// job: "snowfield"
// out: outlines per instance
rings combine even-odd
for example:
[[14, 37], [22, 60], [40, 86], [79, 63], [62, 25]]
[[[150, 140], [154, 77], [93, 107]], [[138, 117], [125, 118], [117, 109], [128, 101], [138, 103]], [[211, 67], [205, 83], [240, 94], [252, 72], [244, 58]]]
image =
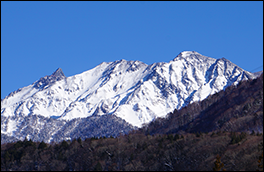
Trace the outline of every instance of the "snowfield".
[[[140, 127], [158, 117], [163, 117], [168, 113], [180, 108], [194, 101], [200, 101], [204, 99], [209, 95], [224, 89], [231, 84], [236, 84], [242, 80], [256, 78], [255, 74], [245, 71], [225, 58], [217, 59], [207, 57], [193, 51], [183, 51], [169, 63], [156, 63], [149, 65], [139, 61], [132, 61], [120, 60], [108, 63], [104, 62], [92, 69], [77, 75], [65, 77], [60, 68], [51, 75], [43, 77], [39, 80], [28, 86], [21, 88], [16, 91], [9, 94], [6, 98], [1, 101], [1, 118], [5, 116], [5, 120], [1, 120], [1, 132], [7, 135], [16, 137], [17, 126], [21, 125], [20, 117], [32, 115], [38, 115], [56, 120], [69, 121], [74, 119], [85, 118], [93, 116], [110, 115], [114, 115], [123, 119], [133, 126]], [[11, 116], [15, 119], [7, 121]]]

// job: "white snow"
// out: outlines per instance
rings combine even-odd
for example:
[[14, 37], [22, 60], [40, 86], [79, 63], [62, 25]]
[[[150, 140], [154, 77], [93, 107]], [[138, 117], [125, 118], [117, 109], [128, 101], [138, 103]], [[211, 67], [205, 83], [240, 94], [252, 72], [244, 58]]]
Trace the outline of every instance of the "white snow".
[[[82, 118], [90, 116], [96, 113], [98, 115], [109, 114], [113, 114], [125, 120], [132, 125], [140, 127], [143, 123], [147, 123], [158, 117], [163, 117], [168, 113], [185, 105], [188, 101], [192, 102], [205, 99], [209, 95], [221, 90], [227, 85], [233, 82], [238, 83], [242, 78], [243, 70], [227, 60], [217, 60], [192, 51], [184, 51], [173, 60], [168, 63], [156, 63], [149, 65], [139, 61], [132, 61], [120, 60], [113, 62], [104, 62], [92, 69], [56, 82], [52, 85], [42, 90], [35, 89], [32, 84], [23, 88], [12, 96], [5, 98], [1, 103], [1, 115], [8, 117], [16, 114], [28, 115], [29, 113], [38, 114], [47, 117], [70, 120], [76, 118]], [[15, 122], [8, 123], [8, 132], [15, 130]], [[249, 77], [254, 77], [252, 73], [248, 73]]]
[[10, 136], [13, 134], [11, 133], [17, 129], [17, 122], [13, 120], [9, 119], [8, 124], [4, 127], [6, 127], [6, 131], [3, 130], [2, 132], [2, 125], [1, 128], [1, 133], [6, 134]]
[[185, 58], [189, 56], [190, 54], [194, 54], [193, 53], [192, 51], [184, 51], [182, 52], [181, 53], [183, 58]]

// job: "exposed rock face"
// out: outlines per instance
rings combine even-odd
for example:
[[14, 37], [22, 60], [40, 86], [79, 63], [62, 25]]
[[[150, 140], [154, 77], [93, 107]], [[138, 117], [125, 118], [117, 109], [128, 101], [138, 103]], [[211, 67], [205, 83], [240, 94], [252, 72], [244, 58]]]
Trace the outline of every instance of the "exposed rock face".
[[55, 77], [57, 80], [57, 81], [62, 79], [66, 77], [65, 76], [61, 68], [58, 68], [51, 76]]
[[[256, 75], [246, 71], [224, 58], [218, 59], [207, 57], [193, 51], [184, 51], [168, 63], [162, 62], [149, 65], [139, 61], [133, 61], [119, 60], [112, 62], [104, 62], [92, 69], [67, 78], [59, 67], [53, 74], [44, 77], [30, 85], [12, 93], [1, 101], [1, 133], [18, 138], [23, 138], [27, 135], [33, 138], [30, 127], [35, 126], [36, 130], [40, 124], [47, 125], [49, 118], [58, 121], [68, 121], [75, 120], [79, 123], [77, 119], [85, 119], [90, 117], [106, 115], [113, 115], [122, 119], [133, 126], [140, 127], [158, 117], [163, 117], [167, 114], [175, 109], [179, 109], [195, 101], [201, 101], [210, 95], [220, 91], [233, 84], [238, 84], [241, 80], [254, 79]], [[42, 116], [43, 120], [28, 124], [30, 126], [24, 126], [23, 121], [29, 117], [33, 118], [34, 115]], [[61, 129], [60, 122], [57, 122], [54, 129], [55, 132], [48, 137], [51, 138]], [[83, 129], [76, 126], [76, 130], [80, 131]], [[71, 124], [69, 128], [74, 127]], [[120, 131], [123, 130], [121, 126]]]
[[59, 81], [65, 78], [66, 78], [61, 68], [59, 68], [53, 73], [51, 74], [53, 75], [43, 77], [41, 78], [36, 82], [35, 81], [34, 88], [41, 89], [45, 88], [44, 87], [48, 85], [49, 86], [50, 86], [56, 82], [57, 81]]

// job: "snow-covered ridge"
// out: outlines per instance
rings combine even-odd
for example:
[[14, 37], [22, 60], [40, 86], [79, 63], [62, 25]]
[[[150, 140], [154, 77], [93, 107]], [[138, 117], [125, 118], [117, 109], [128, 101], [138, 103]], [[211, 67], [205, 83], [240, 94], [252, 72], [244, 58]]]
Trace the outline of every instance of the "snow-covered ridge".
[[[176, 108], [178, 109], [194, 101], [203, 100], [209, 95], [219, 91], [234, 83], [236, 84], [241, 80], [255, 78], [255, 75], [242, 69], [225, 58], [217, 59], [204, 56], [194, 51], [183, 51], [169, 63], [156, 63], [149, 65], [139, 61], [132, 61], [120, 60], [108, 63], [104, 62], [92, 69], [77, 75], [65, 77], [60, 68], [51, 75], [44, 77], [30, 85], [12, 93], [1, 101], [1, 116], [9, 117], [34, 115], [39, 115], [50, 118], [71, 120], [74, 119], [107, 114], [114, 115], [123, 119], [134, 126], [140, 127], [143, 123], [147, 123], [158, 117], [163, 117]], [[16, 127], [11, 128], [11, 122], [9, 128], [5, 134], [12, 134]], [[12, 126], [20, 124], [17, 121], [12, 123]]]

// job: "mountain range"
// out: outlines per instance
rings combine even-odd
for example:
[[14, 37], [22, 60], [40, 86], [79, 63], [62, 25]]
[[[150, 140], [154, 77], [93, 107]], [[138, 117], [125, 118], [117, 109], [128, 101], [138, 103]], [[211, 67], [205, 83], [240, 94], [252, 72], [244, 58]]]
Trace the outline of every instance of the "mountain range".
[[[84, 140], [79, 137], [87, 130], [93, 133], [104, 130], [102, 126], [110, 127], [105, 131], [111, 133], [116, 126], [110, 125], [118, 118], [113, 115], [105, 115], [99, 116], [80, 121], [73, 119], [60, 130], [53, 138], [58, 138], [57, 135], [62, 135], [66, 128], [71, 128], [74, 124], [78, 123], [79, 132], [73, 132], [72, 139], [48, 143], [37, 141], [35, 142], [26, 138], [23, 141], [19, 140], [15, 142], [1, 144], [1, 170], [6, 171], [29, 171], [33, 170], [42, 171], [142, 171], [209, 171], [213, 170], [224, 171], [251, 171], [263, 169], [263, 73], [258, 78], [241, 81], [236, 85], [232, 85], [212, 95], [201, 101], [193, 102], [178, 110], [176, 109], [165, 116], [157, 118], [149, 123], [138, 129], [129, 131], [129, 133], [115, 137], [95, 137], [87, 136]], [[93, 125], [88, 125], [90, 119]]]
[[66, 77], [63, 73], [62, 69], [58, 68], [52, 75], [46, 76], [41, 78], [30, 85], [19, 89], [11, 93], [1, 101], [1, 142], [8, 142], [18, 140], [22, 140], [26, 137], [35, 141], [40, 141], [44, 140], [45, 142], [58, 141], [80, 137], [82, 138], [96, 136], [116, 136], [120, 133], [126, 133], [131, 130], [141, 127], [159, 117], [165, 117], [168, 113], [181, 108], [193, 102], [204, 100], [210, 95], [225, 89], [232, 84], [236, 85], [243, 80], [253, 79], [260, 75], [259, 73], [253, 73], [246, 71], [224, 58], [216, 59], [202, 55], [194, 51], [184, 51], [168, 63], [162, 62], [149, 65], [139, 61], [132, 61], [120, 60], [112, 62], [104, 62], [92, 69], [70, 77]]

